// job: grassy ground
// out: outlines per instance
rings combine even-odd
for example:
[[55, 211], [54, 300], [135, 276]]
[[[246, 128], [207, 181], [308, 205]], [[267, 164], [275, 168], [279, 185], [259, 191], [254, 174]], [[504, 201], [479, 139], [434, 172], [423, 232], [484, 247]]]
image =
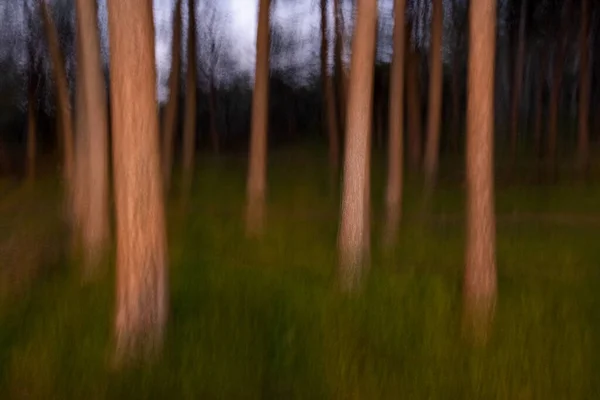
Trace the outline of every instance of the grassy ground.
[[[247, 241], [243, 234], [242, 217], [246, 163], [244, 159], [203, 160], [199, 167], [189, 214], [182, 215], [171, 198], [169, 214], [171, 312], [164, 352], [156, 363], [122, 372], [112, 371], [109, 362], [113, 308], [113, 263], [99, 283], [80, 286], [76, 265], [61, 258], [42, 263], [44, 269], [27, 289], [0, 304], [0, 397], [8, 399], [200, 398], [347, 399], [427, 398], [444, 399], [600, 399], [600, 381], [595, 377], [600, 364], [600, 291], [600, 246], [596, 243], [600, 226], [600, 185], [580, 184], [553, 186], [502, 185], [497, 191], [499, 296], [493, 336], [487, 348], [474, 349], [461, 341], [459, 329], [463, 243], [463, 189], [456, 181], [443, 181], [432, 205], [433, 213], [424, 223], [415, 217], [420, 204], [420, 186], [410, 180], [406, 189], [405, 216], [401, 236], [393, 253], [384, 257], [378, 248], [384, 175], [380, 164], [373, 172], [373, 262], [363, 291], [355, 296], [343, 296], [335, 290], [337, 196], [329, 192], [324, 153], [310, 147], [274, 152], [270, 158], [268, 232], [261, 241]], [[54, 246], [67, 245], [57, 214], [57, 184], [41, 183], [34, 191], [0, 199], [0, 225], [14, 231], [20, 226], [49, 226], [44, 240], [60, 239]], [[36, 213], [41, 199], [55, 206]], [[30, 246], [41, 244], [39, 238], [26, 242]]]

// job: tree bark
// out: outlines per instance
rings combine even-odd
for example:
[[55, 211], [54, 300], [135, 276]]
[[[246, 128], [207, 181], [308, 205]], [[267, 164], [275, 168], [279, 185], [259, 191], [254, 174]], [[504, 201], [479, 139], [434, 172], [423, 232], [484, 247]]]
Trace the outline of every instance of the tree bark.
[[405, 12], [405, 0], [395, 0], [394, 7], [393, 55], [391, 69], [389, 103], [389, 113], [388, 172], [386, 195], [386, 225], [384, 237], [384, 242], [388, 247], [392, 245], [396, 238], [401, 218], [403, 179], [403, 133], [404, 115], [403, 92], [404, 80]]
[[56, 86], [57, 110], [57, 118], [60, 122], [60, 127], [63, 151], [63, 174], [67, 184], [69, 193], [71, 190], [71, 180], [73, 176], [73, 132], [68, 84], [63, 56], [60, 49], [57, 31], [46, 2], [47, 1], [40, 1], [42, 12], [42, 18], [47, 40], [53, 68], [52, 69]]
[[464, 290], [465, 332], [477, 342], [484, 343], [487, 339], [494, 311], [496, 295], [494, 186], [493, 180], [494, 69], [496, 26], [496, 0], [480, 0], [470, 3], [470, 47], [468, 73], [467, 169], [467, 218], [466, 261], [463, 292]]
[[174, 135], [177, 124], [177, 115], [179, 92], [179, 80], [181, 52], [181, 29], [182, 15], [181, 11], [182, 5], [182, 0], [176, 0], [173, 22], [172, 55], [171, 58], [171, 71], [169, 79], [169, 98], [166, 108], [162, 128], [162, 136], [163, 140], [162, 147], [162, 167], [165, 190], [168, 192], [170, 188], [172, 171], [174, 142]]
[[591, 82], [589, 48], [589, 0], [582, 0], [580, 42], [580, 58], [579, 113], [578, 140], [578, 167], [581, 174], [586, 174], [589, 167], [589, 109]]
[[512, 162], [514, 162], [516, 158], [517, 143], [519, 119], [519, 104], [522, 90], [523, 72], [525, 53], [525, 40], [526, 24], [527, 0], [523, 0], [521, 4], [519, 23], [518, 44], [517, 55], [515, 60], [514, 71], [511, 114], [511, 118], [510, 122], [511, 126], [510, 139], [510, 147]]
[[439, 157], [440, 126], [442, 103], [442, 45], [443, 23], [443, 5], [442, 0], [433, 0], [433, 4], [431, 28], [430, 63], [430, 74], [429, 101], [427, 131], [424, 165], [426, 192], [430, 192], [434, 187], [437, 176]]
[[422, 127], [421, 100], [419, 83], [420, 79], [419, 74], [419, 58], [417, 53], [409, 46], [408, 53], [406, 81], [407, 89], [408, 134], [408, 167], [413, 172], [419, 171], [421, 163], [421, 157], [422, 151], [421, 147]]
[[182, 187], [182, 197], [185, 201], [189, 195], [192, 183], [196, 142], [196, 42], [195, 0], [189, 0], [188, 12], [189, 16], [188, 32], [187, 55], [186, 96], [184, 123], [183, 152]]
[[323, 92], [325, 108], [325, 112], [327, 121], [327, 128], [329, 143], [329, 151], [330, 171], [332, 178], [332, 183], [335, 183], [337, 179], [339, 166], [339, 147], [338, 118], [335, 101], [335, 96], [333, 83], [331, 77], [328, 73], [328, 52], [327, 29], [327, 15], [326, 10], [327, 0], [321, 0], [321, 33], [322, 37], [321, 44], [321, 74], [323, 86]]
[[261, 235], [264, 229], [265, 217], [266, 174], [268, 114], [269, 100], [268, 96], [269, 78], [270, 24], [270, 0], [260, 0], [258, 21], [255, 84], [253, 95], [252, 116], [252, 124], [250, 144], [249, 164], [247, 182], [246, 231], [249, 236]]
[[356, 29], [354, 34], [346, 127], [347, 131], [345, 141], [344, 168], [341, 217], [338, 242], [340, 258], [340, 283], [343, 290], [352, 290], [360, 281], [363, 268], [367, 262], [368, 244], [367, 204], [369, 177], [369, 139], [371, 127], [374, 61], [377, 18], [377, 2], [373, 0], [358, 0]]
[[548, 133], [546, 165], [548, 176], [552, 179], [556, 176], [556, 152], [558, 132], [558, 125], [560, 94], [563, 76], [564, 63], [567, 47], [567, 38], [568, 24], [572, 0], [566, 0], [562, 24], [556, 43], [556, 47], [554, 53], [554, 59], [552, 85], [549, 102], [549, 112]]
[[117, 229], [117, 251], [116, 318], [115, 322], [116, 340], [116, 362], [123, 362], [133, 356], [150, 355], [160, 348], [162, 341], [167, 315], [167, 255], [163, 198], [160, 170], [157, 105], [154, 32], [151, 1], [143, 0], [108, 0], [108, 20], [110, 36], [111, 95], [113, 142]]
[[28, 110], [27, 114], [28, 118], [27, 135], [27, 172], [26, 170], [27, 181], [31, 184], [35, 180], [36, 172], [37, 143], [36, 109], [37, 77], [33, 69], [33, 57], [30, 57], [30, 69], [28, 83]]
[[77, 15], [81, 40], [82, 84], [81, 90], [84, 97], [84, 104], [81, 110], [85, 113], [84, 121], [87, 149], [83, 162], [87, 162], [85, 182], [85, 188], [88, 192], [86, 208], [86, 221], [82, 237], [83, 241], [86, 267], [85, 274], [87, 278], [95, 275], [97, 266], [106, 248], [109, 235], [108, 184], [108, 125], [105, 86], [100, 49], [100, 40], [98, 32], [97, 7], [95, 2], [88, 0], [77, 0]]

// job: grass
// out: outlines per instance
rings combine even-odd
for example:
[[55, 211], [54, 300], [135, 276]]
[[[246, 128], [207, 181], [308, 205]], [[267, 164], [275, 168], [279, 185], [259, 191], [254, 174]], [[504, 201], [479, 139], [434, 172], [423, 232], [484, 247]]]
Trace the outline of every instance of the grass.
[[[109, 368], [113, 307], [113, 264], [107, 265], [108, 274], [94, 285], [80, 286], [77, 265], [65, 260], [44, 264], [47, 269], [21, 295], [0, 305], [0, 398], [81, 399], [130, 398], [309, 399], [465, 398], [482, 399], [600, 399], [600, 385], [595, 374], [599, 366], [600, 313], [598, 228], [592, 217], [575, 224], [535, 216], [556, 214], [592, 216], [600, 203], [600, 185], [502, 186], [497, 189], [499, 297], [493, 335], [486, 348], [473, 348], [461, 340], [459, 329], [463, 256], [463, 190], [457, 182], [442, 180], [433, 204], [434, 216], [424, 224], [414, 217], [420, 202], [420, 185], [410, 178], [406, 188], [405, 215], [401, 235], [393, 252], [384, 256], [378, 246], [384, 176], [382, 162], [375, 162], [373, 177], [373, 262], [362, 292], [352, 296], [341, 295], [335, 288], [337, 213], [338, 197], [329, 191], [325, 157], [323, 150], [309, 146], [274, 151], [269, 162], [268, 230], [263, 240], [245, 240], [242, 222], [246, 163], [244, 159], [204, 157], [199, 167], [188, 215], [179, 213], [174, 196], [169, 205], [170, 316], [165, 347], [157, 362], [118, 372]], [[8, 208], [0, 198], [0, 223], [12, 230], [19, 226], [60, 225], [58, 217], [40, 221], [37, 202], [16, 201]], [[39, 200], [41, 192], [58, 192], [56, 184], [41, 182], [35, 191], [18, 195]], [[13, 210], [22, 209], [17, 219]]]

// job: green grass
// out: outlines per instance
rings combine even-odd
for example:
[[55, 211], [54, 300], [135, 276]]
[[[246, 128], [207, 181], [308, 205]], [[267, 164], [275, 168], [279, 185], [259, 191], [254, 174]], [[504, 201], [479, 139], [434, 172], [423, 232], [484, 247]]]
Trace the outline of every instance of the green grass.
[[[119, 372], [110, 368], [114, 265], [107, 266], [109, 273], [96, 284], [80, 286], [77, 265], [64, 261], [55, 264], [18, 297], [0, 306], [0, 398], [64, 399], [165, 398], [381, 399], [394, 398], [425, 399], [600, 399], [599, 363], [600, 315], [598, 224], [591, 219], [574, 225], [535, 217], [542, 214], [593, 215], [600, 203], [600, 185], [564, 184], [555, 187], [515, 185], [497, 189], [499, 297], [492, 338], [486, 348], [474, 348], [462, 341], [459, 330], [464, 239], [462, 187], [453, 180], [442, 180], [432, 207], [436, 216], [424, 223], [415, 217], [421, 200], [419, 182], [409, 178], [405, 201], [405, 218], [394, 253], [384, 256], [378, 247], [384, 182], [383, 162], [376, 161], [373, 174], [373, 261], [362, 292], [352, 296], [341, 295], [335, 288], [337, 213], [338, 198], [329, 191], [324, 151], [308, 146], [272, 152], [269, 162], [268, 231], [262, 240], [245, 240], [242, 222], [246, 160], [242, 159], [201, 157], [188, 216], [180, 215], [174, 195], [169, 205], [170, 315], [164, 351], [156, 362]], [[27, 208], [36, 209], [32, 202], [19, 201], [23, 217], [17, 220], [0, 199], [0, 222], [11, 229], [26, 222]], [[40, 199], [40, 192], [57, 191], [57, 185], [41, 183], [36, 194], [19, 194]], [[504, 215], [524, 215], [520, 218], [502, 219]], [[42, 224], [60, 224], [55, 217]]]

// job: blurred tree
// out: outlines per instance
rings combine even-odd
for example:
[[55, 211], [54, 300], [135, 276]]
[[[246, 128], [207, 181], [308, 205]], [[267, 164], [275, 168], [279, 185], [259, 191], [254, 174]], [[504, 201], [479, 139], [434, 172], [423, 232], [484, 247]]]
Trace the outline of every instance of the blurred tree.
[[351, 290], [359, 284], [364, 267], [368, 260], [368, 240], [370, 227], [367, 197], [370, 193], [369, 182], [370, 166], [369, 162], [372, 106], [373, 79], [377, 20], [377, 0], [358, 0], [356, 25], [353, 42], [348, 97], [344, 161], [342, 201], [339, 232], [340, 274], [341, 287], [345, 290]]
[[386, 225], [384, 237], [386, 245], [390, 246], [395, 241], [401, 216], [403, 175], [404, 107], [403, 101], [404, 87], [404, 69], [405, 23], [405, 0], [394, 0], [394, 13], [393, 54], [391, 72], [389, 103], [389, 113], [388, 172], [386, 195]]
[[512, 160], [514, 163], [516, 156], [519, 120], [519, 104], [521, 96], [523, 77], [524, 62], [526, 53], [526, 42], [525, 38], [526, 32], [527, 0], [522, 0], [519, 15], [519, 20], [517, 52], [514, 67], [513, 86], [510, 124], [511, 128], [510, 135], [510, 150]]
[[326, 129], [328, 133], [329, 145], [329, 157], [332, 179], [332, 183], [337, 184], [337, 180], [339, 165], [339, 142], [338, 125], [335, 94], [334, 87], [331, 77], [328, 72], [328, 60], [327, 19], [327, 0], [321, 0], [321, 71], [322, 93], [325, 106], [322, 111], [326, 118]]
[[269, 85], [270, 23], [270, 0], [260, 0], [259, 5], [258, 27], [257, 31], [255, 81], [252, 105], [252, 124], [250, 141], [249, 164], [247, 182], [246, 231], [251, 236], [259, 235], [264, 231], [265, 215], [267, 141], [268, 129]]
[[176, 0], [173, 18], [173, 33], [171, 59], [171, 72], [169, 78], [169, 97], [164, 116], [162, 128], [162, 136], [163, 140], [162, 147], [162, 167], [165, 192], [170, 189], [173, 158], [174, 138], [174, 134], [177, 124], [177, 115], [179, 91], [180, 81], [179, 83], [181, 51], [181, 29], [182, 15], [181, 11], [182, 5], [182, 0]]
[[580, 57], [579, 108], [578, 145], [577, 149], [578, 153], [578, 166], [581, 174], [586, 173], [589, 167], [589, 108], [591, 85], [591, 81], [589, 49], [589, 25], [590, 13], [589, 0], [581, 0], [581, 6], [580, 49]]
[[112, 122], [117, 231], [116, 336], [116, 363], [126, 362], [131, 356], [152, 354], [161, 346], [167, 315], [167, 256], [163, 196], [160, 173], [156, 80], [154, 56], [155, 44], [151, 1], [143, 0], [108, 0], [108, 17], [110, 45], [111, 91]]
[[430, 192], [435, 184], [439, 159], [439, 146], [442, 100], [443, 71], [442, 56], [443, 12], [443, 4], [442, 0], [432, 0], [433, 2], [431, 25], [430, 58], [430, 68], [429, 101], [427, 125], [427, 131], [424, 163], [426, 191]]
[[485, 343], [493, 316], [496, 297], [495, 230], [493, 167], [494, 97], [493, 93], [496, 38], [496, 0], [480, 0], [471, 2], [470, 7], [468, 86], [467, 141], [466, 173], [467, 177], [467, 218], [466, 261], [464, 281], [464, 323], [465, 333], [473, 338], [476, 342]]
[[195, 0], [188, 0], [188, 14], [189, 18], [188, 31], [187, 54], [187, 71], [185, 87], [186, 87], [186, 98], [184, 119], [183, 146], [182, 193], [182, 199], [186, 201], [191, 189], [193, 176], [194, 158], [196, 147], [196, 116], [197, 111], [196, 98], [197, 85], [196, 76], [196, 16]]
[[408, 122], [408, 167], [414, 173], [420, 169], [422, 154], [422, 119], [420, 81], [420, 56], [416, 47], [411, 40], [411, 35], [412, 27], [409, 21], [406, 28], [407, 51], [406, 85], [407, 97], [407, 105], [406, 103]]

